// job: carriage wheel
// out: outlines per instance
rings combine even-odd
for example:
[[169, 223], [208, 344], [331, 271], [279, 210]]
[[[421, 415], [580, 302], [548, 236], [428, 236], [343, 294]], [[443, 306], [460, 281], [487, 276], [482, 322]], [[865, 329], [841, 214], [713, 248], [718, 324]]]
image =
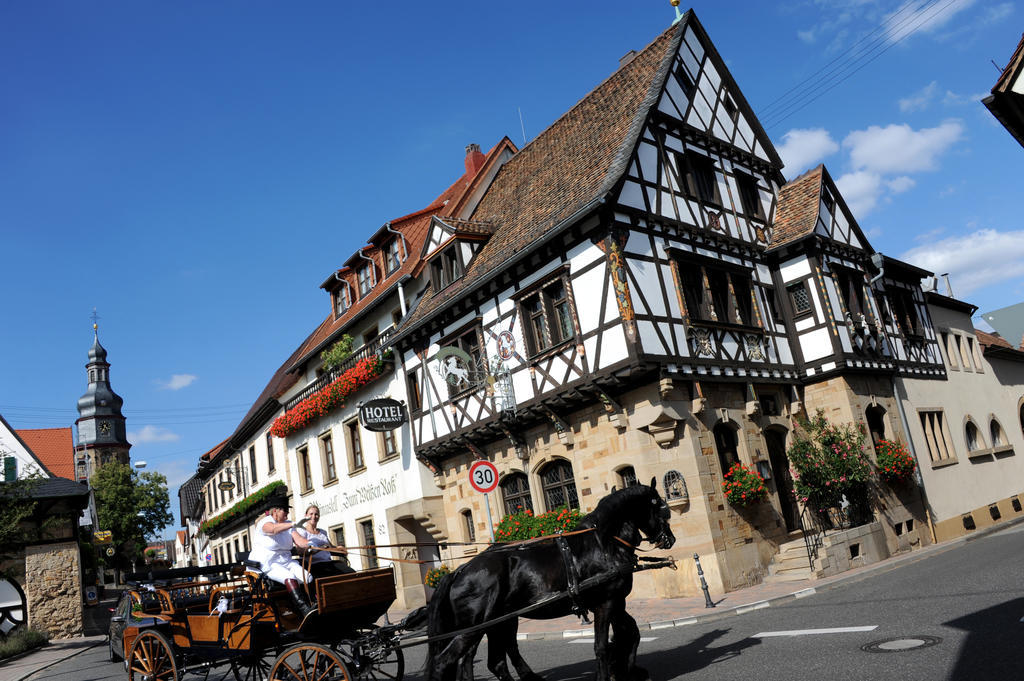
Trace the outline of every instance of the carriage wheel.
[[237, 658], [231, 662], [231, 669], [236, 681], [267, 681], [270, 677], [270, 672], [273, 659], [273, 650], [262, 655], [258, 654]]
[[147, 630], [141, 633], [133, 643], [128, 658], [128, 675], [129, 681], [178, 681], [178, 671], [171, 644], [165, 635], [157, 631]]
[[337, 653], [322, 645], [309, 643], [295, 645], [287, 649], [277, 657], [270, 672], [270, 681], [309, 681], [314, 679], [318, 681], [354, 681], [346, 665]]
[[362, 630], [363, 637], [355, 642], [344, 641], [340, 644], [348, 648], [347, 654], [352, 660], [349, 664], [354, 669], [356, 681], [402, 681], [404, 674], [404, 655], [402, 650], [397, 647], [397, 639], [380, 634], [377, 626], [367, 630]]

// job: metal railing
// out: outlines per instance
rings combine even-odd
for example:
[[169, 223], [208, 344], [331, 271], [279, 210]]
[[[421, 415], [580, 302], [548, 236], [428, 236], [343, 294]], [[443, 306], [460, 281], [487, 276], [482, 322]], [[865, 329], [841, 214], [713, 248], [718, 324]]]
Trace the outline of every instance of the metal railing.
[[302, 401], [318, 391], [341, 376], [344, 372], [353, 367], [361, 360], [374, 355], [382, 355], [387, 349], [387, 342], [393, 332], [393, 326], [382, 332], [372, 340], [356, 350], [338, 366], [324, 373], [308, 385], [294, 397], [285, 404], [285, 411], [290, 410]]
[[804, 506], [800, 513], [799, 520], [807, 553], [810, 569], [814, 572], [814, 563], [818, 556], [819, 550], [824, 543], [826, 532], [851, 528], [850, 518], [845, 509], [837, 508], [829, 508], [818, 511], [810, 506]]

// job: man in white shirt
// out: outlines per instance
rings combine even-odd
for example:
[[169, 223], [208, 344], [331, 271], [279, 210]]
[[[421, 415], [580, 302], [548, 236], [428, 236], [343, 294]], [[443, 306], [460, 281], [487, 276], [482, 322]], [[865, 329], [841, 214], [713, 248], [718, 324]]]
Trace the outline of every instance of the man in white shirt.
[[288, 519], [289, 502], [285, 494], [277, 494], [267, 499], [268, 508], [266, 515], [257, 520], [253, 534], [253, 548], [249, 555], [249, 559], [260, 563], [261, 569], [269, 578], [285, 585], [299, 614], [303, 619], [316, 610], [310, 603], [301, 582], [311, 583], [312, 577], [290, 553], [294, 545], [303, 550], [309, 548], [309, 544], [301, 536], [293, 537], [292, 528], [301, 528], [306, 521], [305, 517], [294, 523]]

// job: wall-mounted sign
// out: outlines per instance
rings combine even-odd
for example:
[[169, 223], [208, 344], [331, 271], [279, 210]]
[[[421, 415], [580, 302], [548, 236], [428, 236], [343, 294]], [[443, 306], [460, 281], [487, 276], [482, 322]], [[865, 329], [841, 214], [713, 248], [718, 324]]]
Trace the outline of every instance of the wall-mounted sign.
[[515, 355], [516, 349], [515, 338], [509, 330], [502, 330], [497, 337], [497, 347], [500, 358], [505, 361], [509, 360]]
[[115, 553], [115, 551], [113, 547], [108, 547], [106, 550], [106, 555], [109, 557], [113, 557]]
[[359, 408], [359, 417], [361, 425], [368, 430], [379, 432], [385, 432], [400, 427], [406, 420], [405, 410], [401, 402], [388, 398], [379, 398], [361, 404]]
[[224, 491], [230, 491], [234, 489], [235, 485], [234, 481], [227, 480], [223, 480], [218, 485], [218, 489]]
[[112, 535], [111, 531], [95, 531], [94, 534], [94, 539], [97, 544], [109, 544], [112, 540]]

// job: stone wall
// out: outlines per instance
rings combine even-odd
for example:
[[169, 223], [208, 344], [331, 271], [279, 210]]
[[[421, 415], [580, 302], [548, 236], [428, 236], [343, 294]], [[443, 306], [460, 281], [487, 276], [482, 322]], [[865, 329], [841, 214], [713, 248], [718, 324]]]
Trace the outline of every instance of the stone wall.
[[72, 541], [32, 546], [25, 548], [25, 578], [23, 582], [28, 604], [29, 626], [34, 629], [48, 633], [51, 638], [59, 639], [83, 635], [83, 597], [81, 587], [82, 578], [78, 544]]
[[[773, 485], [769, 502], [752, 509], [738, 510], [726, 503], [721, 488], [722, 475], [712, 428], [723, 420], [736, 430], [740, 460], [750, 467], [768, 458], [763, 432], [766, 427], [788, 430], [789, 417], [749, 414], [744, 383], [703, 383], [704, 398], [695, 400], [691, 383], [661, 379], [616, 397], [622, 411], [607, 408], [598, 401], [561, 415], [569, 429], [560, 433], [551, 423], [538, 424], [525, 432], [525, 460], [506, 439], [480, 448], [485, 458], [496, 464], [500, 475], [518, 472], [528, 475], [535, 512], [546, 511], [540, 472], [552, 460], [563, 459], [572, 463], [581, 510], [587, 513], [621, 481], [619, 473], [624, 466], [633, 466], [638, 482], [649, 484], [653, 476], [663, 496], [665, 474], [675, 470], [684, 479], [687, 496], [669, 501], [672, 530], [678, 540], [672, 550], [654, 553], [675, 557], [679, 569], [650, 571], [635, 575], [634, 597], [680, 597], [701, 595], [693, 555], [699, 554], [708, 584], [717, 593], [760, 582], [779, 546], [788, 537]], [[445, 459], [437, 483], [443, 488], [444, 512], [454, 541], [462, 540], [462, 512], [470, 511], [475, 522], [477, 541], [489, 541], [485, 499], [469, 487], [468, 470], [474, 457], [468, 452]], [[455, 566], [473, 557], [481, 548], [454, 546], [441, 556], [445, 562]], [[505, 513], [500, 489], [490, 495], [491, 521], [496, 524]], [[789, 403], [780, 387], [765, 386], [766, 393], [777, 389], [779, 404]]]

